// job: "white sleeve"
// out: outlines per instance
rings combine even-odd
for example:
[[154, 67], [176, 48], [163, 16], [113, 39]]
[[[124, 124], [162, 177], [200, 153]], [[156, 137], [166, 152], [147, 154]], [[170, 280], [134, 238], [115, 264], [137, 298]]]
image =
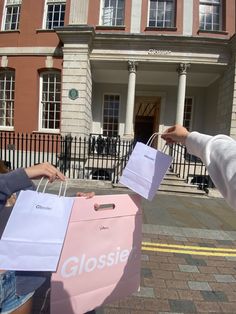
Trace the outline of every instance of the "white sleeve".
[[229, 137], [225, 135], [210, 136], [196, 132], [191, 132], [186, 140], [186, 146], [189, 153], [194, 155], [200, 158], [206, 166], [209, 174], [211, 178], [215, 185], [221, 193], [226, 200], [228, 204], [236, 210], [236, 141]]

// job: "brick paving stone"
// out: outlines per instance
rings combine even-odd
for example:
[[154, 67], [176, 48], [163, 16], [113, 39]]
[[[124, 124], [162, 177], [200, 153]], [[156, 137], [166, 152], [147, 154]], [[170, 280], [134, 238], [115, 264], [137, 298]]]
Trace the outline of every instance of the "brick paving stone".
[[171, 263], [182, 264], [186, 264], [186, 260], [185, 257], [181, 257], [176, 255], [177, 256], [175, 256], [171, 258], [168, 257], [168, 262]]
[[178, 293], [176, 289], [169, 289], [156, 287], [155, 290], [155, 294], [157, 298], [166, 299], [179, 299], [179, 297]]
[[150, 256], [149, 257], [150, 262], [161, 263], [161, 262], [164, 263], [169, 263], [169, 258], [166, 256], [165, 255], [161, 256], [152, 256], [154, 255]]
[[198, 266], [198, 268], [201, 273], [210, 274], [214, 274], [218, 272], [216, 267], [210, 266]]
[[159, 263], [159, 266], [161, 270], [165, 270], [170, 271], [179, 270], [179, 269], [178, 265], [171, 263]]
[[205, 260], [201, 258], [202, 259], [198, 258], [194, 258], [190, 256], [187, 256], [185, 259], [185, 260], [188, 265], [203, 266], [207, 266], [207, 264]]
[[226, 256], [226, 259], [229, 261], [236, 261], [236, 256]]
[[201, 312], [210, 313], [219, 313], [221, 312], [221, 308], [219, 304], [215, 302], [202, 302], [196, 301], [195, 304], [197, 311], [197, 313]]
[[192, 273], [180, 272], [173, 272], [173, 277], [178, 280], [192, 280], [194, 279]]
[[233, 267], [217, 267], [217, 269], [220, 274], [227, 275], [227, 274], [236, 275], [236, 269]]
[[142, 254], [141, 257], [141, 261], [149, 261], [149, 256], [145, 254]]
[[146, 287], [155, 287], [156, 285], [155, 280], [152, 278], [142, 278], [141, 276], [141, 281], [143, 286]]
[[226, 293], [229, 302], [234, 301], [236, 301], [236, 292], [234, 291], [228, 291], [227, 294]]
[[220, 307], [221, 311], [221, 313], [226, 313], [235, 314], [236, 312], [236, 302], [221, 302], [219, 303], [218, 303]]
[[152, 272], [150, 268], [141, 268], [141, 276], [145, 277], [146, 278], [153, 278]]
[[157, 277], [161, 279], [172, 279], [173, 277], [173, 275], [171, 271], [159, 270], [153, 270], [153, 276]]
[[216, 278], [215, 280], [214, 274], [206, 274], [196, 273], [192, 273], [192, 276], [195, 281], [203, 281], [212, 282], [216, 282]]
[[157, 287], [167, 288], [166, 287], [166, 281], [162, 279], [156, 278], [154, 278], [155, 283]]
[[139, 291], [135, 293], [133, 293], [133, 297], [134, 296], [145, 298], [155, 298], [154, 291], [154, 289], [149, 287], [140, 287], [140, 291]]
[[202, 295], [204, 300], [209, 301], [222, 301], [220, 302], [228, 301], [227, 295], [224, 292], [220, 291], [200, 291], [200, 292]]
[[219, 267], [229, 267], [231, 268], [236, 266], [236, 263], [234, 261], [230, 261], [226, 258], [228, 257], [225, 257], [225, 260], [219, 261], [213, 260], [215, 259], [207, 260], [207, 266], [214, 266], [218, 268]]
[[199, 270], [197, 266], [193, 265], [178, 265], [181, 272], [189, 272], [193, 273], [194, 272], [198, 272], [199, 274]]
[[170, 309], [170, 308], [169, 304], [167, 300], [157, 299], [148, 299], [144, 300], [143, 299], [143, 304], [145, 312], [146, 311], [169, 311]]
[[186, 313], [196, 313], [196, 308], [194, 302], [193, 302], [189, 300], [169, 300], [170, 308], [173, 312], [174, 311]]
[[187, 281], [177, 280], [166, 280], [166, 284], [167, 288], [185, 289], [188, 289]]
[[217, 282], [226, 283], [231, 283], [236, 282], [236, 279], [231, 275], [226, 275], [216, 274], [214, 275], [215, 277]]
[[188, 281], [188, 285], [191, 290], [199, 290], [210, 291], [212, 290], [208, 283], [206, 282], [192, 281]]
[[225, 291], [227, 294], [227, 292], [236, 291], [236, 288], [234, 284], [230, 283], [224, 283], [214, 282], [210, 282], [209, 285], [211, 286], [212, 290], [217, 291]]
[[192, 300], [196, 301], [194, 300], [199, 300], [199, 301], [203, 300], [203, 296], [201, 295], [201, 291], [187, 290], [177, 290], [178, 294], [180, 299]]

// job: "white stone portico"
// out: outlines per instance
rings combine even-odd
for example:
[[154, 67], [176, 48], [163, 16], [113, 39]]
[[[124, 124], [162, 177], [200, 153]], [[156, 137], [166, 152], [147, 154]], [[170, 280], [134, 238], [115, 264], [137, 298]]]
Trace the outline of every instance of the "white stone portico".
[[[63, 43], [63, 84], [62, 107], [62, 134], [70, 133], [74, 135], [83, 135], [87, 136], [91, 133], [102, 134], [103, 104], [103, 94], [108, 93], [118, 93], [120, 97], [119, 135], [132, 137], [135, 120], [136, 96], [140, 95], [160, 98], [160, 106], [157, 118], [158, 130], [161, 131], [176, 122], [182, 123], [184, 101], [186, 97], [193, 97], [192, 128], [215, 135], [220, 130], [227, 132], [233, 136], [235, 127], [235, 115], [232, 111], [233, 105], [233, 90], [235, 78], [235, 65], [231, 58], [231, 53], [228, 41], [220, 38], [212, 39], [203, 38], [198, 40], [188, 37], [177, 38], [177, 36], [159, 37], [136, 35], [135, 40], [132, 35], [95, 33], [92, 27], [84, 25], [73, 25], [59, 29], [57, 33]], [[68, 93], [71, 88], [76, 88], [79, 92], [79, 98], [71, 101], [68, 97]], [[223, 116], [227, 116], [228, 121], [227, 128], [224, 121]], [[127, 65], [133, 63], [133, 70]], [[231, 84], [227, 85], [229, 76]], [[227, 99], [227, 106], [224, 105]]]

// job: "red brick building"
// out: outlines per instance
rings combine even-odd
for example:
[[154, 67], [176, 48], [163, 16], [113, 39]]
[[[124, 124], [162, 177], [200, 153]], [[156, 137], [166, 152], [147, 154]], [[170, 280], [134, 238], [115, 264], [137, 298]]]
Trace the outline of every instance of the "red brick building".
[[236, 137], [235, 56], [236, 47], [235, 32], [236, 21], [235, 17], [236, 7], [234, 0], [89, 0], [1, 0], [0, 5], [1, 30], [0, 35], [0, 131], [32, 133], [30, 132], [82, 135], [87, 136], [92, 133], [130, 138], [134, 136], [144, 141], [155, 131], [161, 131], [176, 122], [185, 124], [188, 128], [212, 134], [220, 132]]

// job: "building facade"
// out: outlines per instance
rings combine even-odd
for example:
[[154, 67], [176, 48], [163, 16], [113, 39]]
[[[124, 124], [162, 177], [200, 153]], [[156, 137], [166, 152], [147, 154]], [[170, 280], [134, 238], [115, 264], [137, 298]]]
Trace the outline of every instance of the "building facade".
[[[236, 44], [235, 33], [236, 21], [235, 17], [236, 7], [235, 0], [58, 0], [0, 0], [1, 29], [0, 34], [0, 130], [9, 132], [70, 134], [74, 136], [87, 136], [93, 134], [130, 139], [134, 137], [139, 140], [145, 142], [153, 132], [161, 132], [167, 127], [179, 122], [190, 129], [211, 134], [223, 133], [236, 137], [236, 75], [235, 60]], [[159, 140], [158, 145], [163, 145]]]

